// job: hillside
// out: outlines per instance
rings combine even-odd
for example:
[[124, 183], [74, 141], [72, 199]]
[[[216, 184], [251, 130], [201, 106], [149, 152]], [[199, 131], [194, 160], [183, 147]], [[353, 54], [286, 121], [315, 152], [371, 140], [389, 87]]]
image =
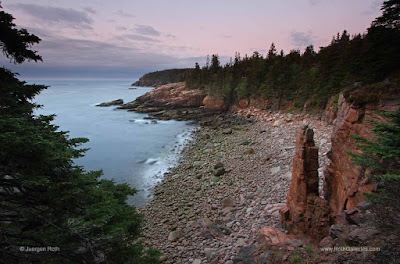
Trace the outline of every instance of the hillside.
[[153, 72], [148, 73], [142, 76], [139, 80], [132, 84], [132, 86], [154, 86], [161, 85], [169, 83], [174, 83], [183, 81], [185, 78], [185, 72], [189, 69], [167, 69], [169, 70], [165, 70]]

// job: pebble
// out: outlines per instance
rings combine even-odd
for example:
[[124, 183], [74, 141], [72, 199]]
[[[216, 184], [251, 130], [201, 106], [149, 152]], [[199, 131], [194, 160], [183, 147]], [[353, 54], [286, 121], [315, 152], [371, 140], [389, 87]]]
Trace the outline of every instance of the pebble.
[[[183, 157], [178, 165], [165, 175], [163, 180], [155, 189], [157, 197], [137, 210], [144, 214], [147, 221], [144, 231], [147, 245], [152, 245], [160, 250], [166, 264], [179, 263], [207, 263], [218, 255], [219, 263], [231, 264], [242, 247], [255, 240], [259, 230], [264, 226], [279, 227], [279, 208], [286, 203], [286, 196], [290, 183], [295, 141], [295, 132], [303, 121], [314, 128], [316, 142], [319, 142], [320, 167], [326, 167], [328, 160], [325, 154], [330, 150], [330, 134], [333, 127], [321, 121], [308, 116], [292, 115], [289, 123], [283, 120], [289, 120], [287, 114], [282, 113], [276, 116], [273, 114], [255, 115], [261, 122], [238, 125], [230, 124], [229, 128], [236, 132], [226, 135], [222, 133], [224, 127], [220, 130], [205, 126], [200, 129], [194, 134], [194, 139], [184, 148]], [[214, 224], [206, 228], [197, 223], [205, 217]], [[167, 239], [171, 233], [181, 232], [172, 242]], [[213, 175], [220, 167], [226, 171], [218, 176]], [[250, 143], [253, 155], [242, 155], [250, 149]], [[214, 238], [212, 233], [220, 235]], [[221, 232], [213, 232], [214, 228]]]

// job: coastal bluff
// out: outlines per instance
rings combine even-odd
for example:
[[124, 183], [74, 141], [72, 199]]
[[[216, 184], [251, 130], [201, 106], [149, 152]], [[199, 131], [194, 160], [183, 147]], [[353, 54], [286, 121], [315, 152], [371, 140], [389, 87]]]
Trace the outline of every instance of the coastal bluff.
[[[261, 98], [238, 99], [228, 106], [223, 97], [214, 97], [201, 89], [189, 89], [183, 81], [158, 86], [153, 90], [117, 108], [146, 113], [153, 119], [200, 120], [201, 129], [194, 135], [194, 140], [184, 152], [184, 158], [172, 172], [165, 175], [165, 180], [154, 189], [155, 199], [140, 211], [150, 220], [145, 234], [149, 243], [161, 249], [165, 263], [177, 263], [191, 260], [196, 263], [240, 263], [245, 260], [249, 263], [261, 263], [266, 258], [275, 263], [285, 263], [298, 254], [307, 259], [317, 259], [334, 263], [346, 257], [359, 261], [365, 260], [364, 256], [329, 252], [317, 254], [306, 249], [350, 244], [354, 246], [373, 246], [377, 240], [388, 246], [394, 240], [383, 230], [379, 229], [376, 217], [371, 211], [372, 204], [365, 200], [364, 193], [376, 191], [376, 184], [364, 178], [365, 171], [352, 163], [347, 151], [359, 152], [353, 134], [372, 138], [370, 121], [382, 121], [374, 111], [398, 110], [399, 100], [381, 93], [374, 101], [362, 101], [364, 88], [352, 87], [340, 94], [336, 104], [332, 99], [325, 109], [314, 115], [306, 114], [306, 109], [288, 112], [293, 102], [281, 101], [278, 105]], [[231, 117], [225, 120], [227, 114], [248, 122], [233, 122]], [[204, 115], [214, 122], [210, 126], [204, 125]], [[222, 165], [223, 173], [216, 173]]]
[[179, 120], [185, 120], [200, 121], [225, 112], [226, 108], [223, 99], [211, 97], [202, 90], [200, 89], [188, 89], [184, 82], [179, 82], [177, 83], [171, 83], [157, 86], [152, 90], [137, 98], [133, 101], [120, 105], [117, 109], [128, 109], [128, 111], [133, 111], [143, 113], [148, 113], [150, 119], [168, 120], [172, 119]]
[[151, 112], [156, 108], [172, 109], [181, 108], [195, 108], [202, 107], [215, 110], [227, 110], [223, 97], [213, 97], [209, 95], [201, 89], [188, 89], [185, 82], [178, 82], [176, 83], [170, 83], [156, 86], [152, 91], [146, 93], [135, 100], [127, 103], [120, 106], [119, 109], [134, 109], [137, 111], [143, 111]]

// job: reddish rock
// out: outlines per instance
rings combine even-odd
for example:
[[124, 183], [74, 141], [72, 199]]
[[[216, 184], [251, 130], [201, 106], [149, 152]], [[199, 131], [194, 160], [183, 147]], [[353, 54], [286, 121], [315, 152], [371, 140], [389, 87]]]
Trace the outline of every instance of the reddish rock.
[[266, 100], [261, 97], [257, 97], [259, 98], [250, 98], [250, 100], [249, 105], [258, 109], [265, 110], [267, 109], [268, 105]]
[[222, 229], [207, 218], [203, 218], [198, 221], [197, 224], [200, 227], [202, 236], [203, 236], [208, 239], [223, 237], [226, 234], [224, 234]]
[[[354, 164], [347, 152], [361, 153], [361, 151], [357, 148], [355, 140], [352, 135], [360, 135], [370, 140], [374, 138], [374, 134], [371, 131], [371, 126], [370, 121], [377, 121], [381, 122], [385, 120], [375, 112], [378, 110], [396, 110], [399, 106], [399, 100], [393, 100], [391, 96], [390, 100], [377, 102], [363, 106], [358, 106], [346, 101], [345, 95], [341, 94], [339, 98], [337, 116], [334, 122], [334, 128], [332, 138], [332, 147], [329, 157], [330, 163], [325, 173], [324, 192], [325, 198], [328, 200], [333, 219], [344, 210], [354, 208], [359, 203], [365, 200], [364, 192], [374, 192], [378, 186], [364, 175], [368, 174], [362, 168]], [[358, 92], [352, 92], [353, 96]], [[338, 218], [337, 221], [343, 221]]]
[[240, 109], [243, 109], [249, 106], [249, 99], [247, 98], [242, 98], [238, 99], [238, 105]]
[[319, 197], [318, 186], [318, 149], [315, 145], [313, 137], [314, 131], [305, 125], [300, 127], [297, 133], [295, 155], [293, 161], [293, 167], [292, 178], [289, 191], [287, 195], [287, 203], [285, 207], [281, 208], [280, 212], [281, 218], [281, 224], [290, 232], [294, 234], [299, 234], [303, 233], [319, 240], [326, 236], [329, 231], [329, 209], [327, 201]]
[[289, 237], [284, 233], [278, 229], [273, 227], [263, 227], [259, 232], [258, 236], [257, 237], [257, 241], [260, 245], [269, 246], [282, 245], [286, 243], [289, 239]]
[[336, 99], [333, 97], [331, 97], [327, 104], [325, 108], [325, 112], [324, 119], [327, 123], [332, 124], [335, 119], [336, 119], [337, 115], [337, 106], [334, 101]]
[[221, 202], [221, 207], [224, 208], [230, 207], [234, 207], [236, 206], [236, 202], [234, 198], [232, 197], [228, 197], [224, 199]]
[[226, 106], [225, 101], [223, 97], [213, 97], [209, 95], [207, 95], [202, 102], [205, 108], [216, 110], [226, 110]]
[[332, 247], [334, 243], [333, 238], [330, 236], [328, 236], [324, 238], [319, 242], [319, 247], [323, 248], [324, 247]]
[[202, 90], [198, 89], [187, 89], [184, 81], [179, 83], [172, 83], [158, 86], [154, 89], [137, 98], [137, 102], [138, 101], [142, 103], [151, 101], [152, 105], [185, 107], [197, 107], [201, 106], [204, 99], [206, 95]]

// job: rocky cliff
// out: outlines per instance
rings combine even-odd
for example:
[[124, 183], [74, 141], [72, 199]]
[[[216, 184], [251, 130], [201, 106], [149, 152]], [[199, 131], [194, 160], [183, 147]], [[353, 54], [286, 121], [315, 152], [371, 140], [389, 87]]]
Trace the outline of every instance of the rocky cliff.
[[377, 113], [380, 111], [395, 111], [399, 108], [400, 102], [398, 91], [392, 90], [390, 84], [382, 84], [386, 87], [368, 87], [352, 89], [340, 94], [336, 113], [327, 112], [327, 119], [332, 121], [334, 125], [334, 129], [332, 135], [332, 148], [329, 154], [329, 158], [331, 161], [325, 174], [325, 178], [324, 189], [325, 197], [329, 202], [330, 209], [333, 217], [344, 210], [352, 209], [359, 203], [365, 200], [364, 193], [374, 191], [377, 187], [376, 183], [370, 181], [365, 170], [353, 164], [350, 157], [347, 153], [352, 152], [356, 153], [360, 152], [355, 143], [355, 139], [351, 135], [360, 135], [368, 139], [373, 139], [374, 136], [371, 131], [371, 121], [382, 121], [382, 117]]
[[134, 101], [125, 104], [120, 107], [122, 109], [132, 109], [143, 108], [156, 107], [171, 108], [194, 107], [199, 107], [201, 106], [206, 95], [204, 92], [199, 89], [195, 89], [191, 90], [187, 89], [184, 82], [178, 83], [172, 83], [164, 85], [157, 86], [154, 90], [150, 91], [139, 97]]
[[[324, 176], [323, 191], [325, 199], [329, 205], [331, 221], [334, 221], [336, 215], [346, 210], [353, 208], [359, 203], [365, 200], [364, 193], [375, 191], [377, 187], [376, 183], [370, 181], [363, 169], [353, 164], [348, 152], [359, 152], [352, 135], [360, 135], [368, 139], [373, 139], [370, 122], [383, 120], [375, 111], [397, 110], [399, 105], [399, 93], [396, 87], [386, 81], [375, 85], [361, 87], [357, 85], [340, 94], [338, 99], [333, 98], [326, 108], [325, 121], [335, 124], [332, 134], [332, 148], [328, 155], [330, 162]], [[228, 106], [222, 97], [213, 97], [198, 89], [189, 90], [183, 82], [159, 86], [134, 101], [123, 105], [119, 108], [128, 108], [141, 112], [153, 112], [157, 118], [165, 114], [164, 109], [190, 108], [197, 109], [201, 107], [216, 110], [227, 110]], [[303, 166], [310, 166], [311, 160], [303, 160], [304, 156], [296, 156], [294, 160], [293, 175], [299, 186], [292, 186], [287, 199], [293, 203], [288, 205], [289, 211], [295, 212], [297, 207], [306, 212], [308, 201], [323, 204], [318, 198], [318, 184], [311, 186], [309, 180], [313, 179], [317, 183], [319, 173]], [[239, 115], [249, 118], [258, 119], [267, 110], [287, 108], [292, 106], [291, 102], [265, 100], [261, 98], [257, 99], [241, 98], [231, 109]], [[312, 142], [305, 141], [303, 146], [297, 146], [311, 152]], [[312, 164], [313, 169], [318, 169], [318, 160]], [[291, 227], [295, 221], [292, 214], [287, 220], [292, 222]], [[312, 155], [312, 153], [305, 152], [295, 155]], [[308, 199], [309, 192], [317, 198]], [[317, 231], [314, 236], [321, 238]], [[308, 134], [301, 137], [307, 139]], [[297, 211], [294, 215], [301, 215]], [[307, 221], [303, 225], [310, 225]]]

